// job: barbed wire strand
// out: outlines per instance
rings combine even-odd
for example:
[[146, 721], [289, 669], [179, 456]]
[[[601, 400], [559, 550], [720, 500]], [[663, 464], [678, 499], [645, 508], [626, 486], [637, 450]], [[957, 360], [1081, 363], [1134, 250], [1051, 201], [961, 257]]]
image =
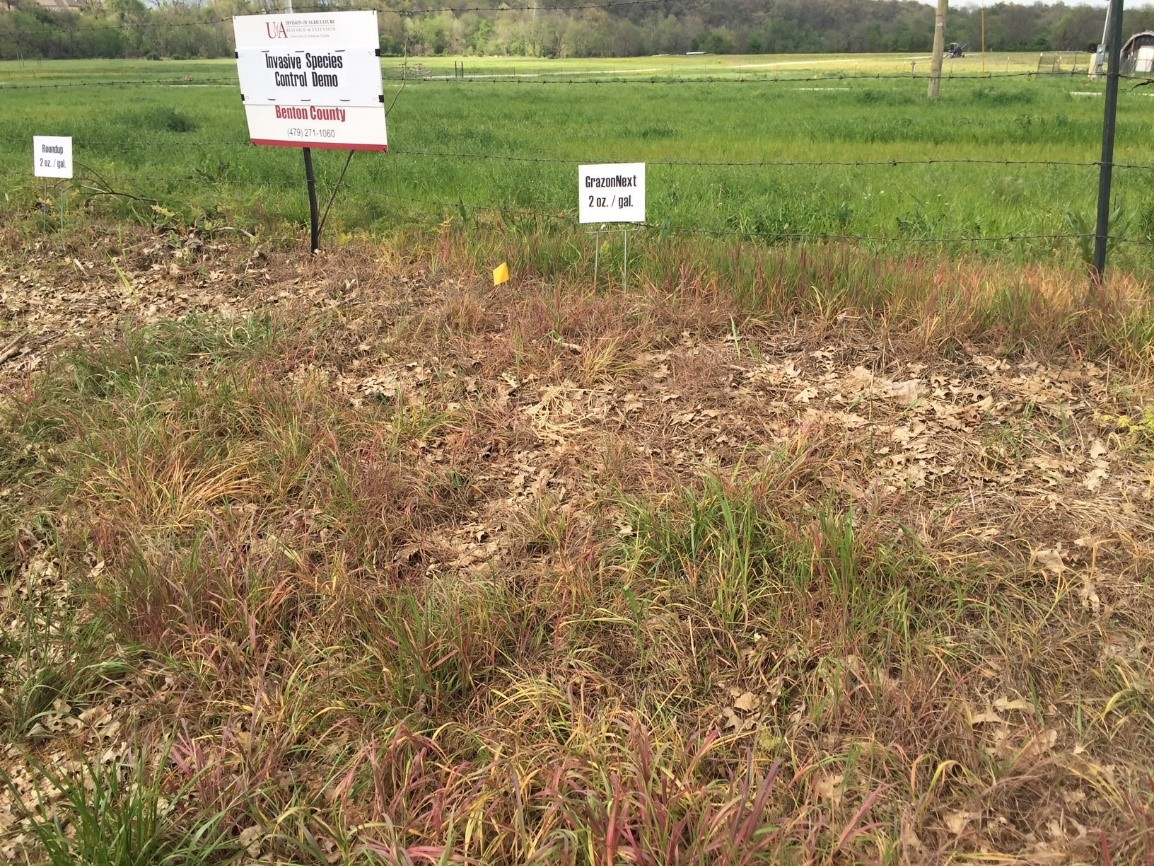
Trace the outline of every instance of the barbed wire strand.
[[[729, 238], [770, 243], [797, 242], [864, 244], [887, 246], [927, 246], [968, 245], [972, 246], [1005, 243], [1076, 241], [1094, 238], [1094, 232], [1015, 233], [996, 235], [943, 235], [939, 236], [877, 235], [814, 231], [777, 232], [769, 230], [687, 227], [663, 223], [643, 222], [620, 227], [652, 230], [660, 236]], [[465, 211], [522, 214], [544, 220], [575, 224], [576, 210], [572, 208], [556, 208], [551, 210], [498, 203], [421, 197], [410, 194], [390, 195], [386, 193], [388, 201], [435, 206], [441, 209], [441, 214], [422, 212], [415, 216], [440, 219], [443, 214]], [[1109, 243], [1154, 247], [1154, 239], [1110, 235]]]
[[[999, 243], [1004, 242], [1073, 240], [1094, 238], [1094, 232], [1036, 233], [1018, 233], [1006, 235], [968, 236], [953, 235], [943, 236], [862, 235], [828, 232], [784, 232], [694, 228], [658, 223], [631, 223], [632, 227], [650, 229], [664, 235], [722, 237], [730, 237], [748, 240], [809, 240], [827, 242], [877, 243], [887, 245], [925, 244], [930, 245]], [[400, 196], [390, 196], [390, 201], [437, 205], [447, 211], [468, 210], [526, 214], [547, 220], [573, 221], [577, 214], [573, 208], [551, 211], [501, 204], [469, 202], [462, 200], [430, 199], [407, 194]]]
[[[818, 160], [701, 161], [645, 160], [646, 164], [673, 167], [893, 167], [917, 166], [921, 167], [958, 165], [1099, 168], [1102, 161], [1021, 160], [968, 158], [931, 158], [910, 160], [902, 159], [860, 160], [856, 161]], [[585, 159], [491, 154], [399, 149], [393, 148], [390, 153], [401, 156], [421, 156], [450, 159], [474, 159], [555, 164], [592, 164], [605, 161], [605, 158]], [[1154, 164], [1111, 163], [1114, 169], [1154, 170]]]
[[[1075, 168], [1096, 169], [1101, 167], [1101, 161], [1047, 160], [959, 157], [936, 157], [921, 159], [884, 158], [873, 160], [818, 160], [770, 159], [743, 161], [707, 160], [644, 160], [646, 165], [676, 168], [897, 168], [912, 167], [987, 166], [1038, 168]], [[611, 162], [615, 159], [604, 154], [585, 157], [563, 157], [432, 150], [399, 148], [393, 145], [387, 153], [393, 157], [412, 157], [474, 161], [479, 160], [515, 163], [573, 166]], [[178, 141], [160, 141], [153, 139], [79, 139], [77, 145], [81, 147], [139, 147], [151, 150], [185, 150], [192, 142], [201, 148], [208, 146], [231, 147], [248, 145], [248, 139], [186, 139]], [[1123, 170], [1154, 171], [1154, 164], [1113, 162], [1111, 168]]]
[[[881, 81], [927, 81], [931, 75], [903, 73], [877, 73], [863, 74], [827, 73], [795, 76], [788, 74], [691, 76], [674, 74], [663, 75], [641, 72], [631, 75], [617, 71], [605, 72], [600, 70], [479, 73], [461, 77], [450, 75], [407, 74], [396, 68], [384, 67], [382, 76], [384, 81], [401, 81], [411, 84], [447, 84], [594, 85], [625, 84], [677, 86], [697, 84], [780, 84], [876, 82]], [[150, 86], [240, 85], [237, 77], [197, 79], [190, 73], [180, 78], [168, 79], [107, 79], [96, 81], [44, 81], [34, 78], [0, 82], [0, 91], [98, 87]], [[1069, 77], [1068, 73], [1028, 72], [981, 72], [942, 76], [946, 82], [968, 83], [1009, 79], [1039, 80], [1044, 78]], [[592, 77], [614, 75], [618, 77]]]
[[[791, 232], [787, 233], [759, 232], [731, 229], [712, 229], [690, 228], [649, 222], [615, 226], [615, 228], [654, 229], [660, 235], [680, 237], [726, 237], [749, 241], [778, 242], [782, 241], [807, 242], [871, 243], [883, 246], [933, 245], [975, 245], [987, 243], [1013, 243], [1023, 241], [1077, 241], [1095, 238], [1094, 232], [1074, 232], [1039, 234], [1028, 233], [992, 236], [956, 236], [924, 237], [878, 235], [858, 235], [815, 232]], [[483, 204], [472, 202], [429, 199], [406, 195], [389, 199], [410, 204], [437, 204], [447, 212], [461, 209], [524, 214], [544, 219], [572, 223], [576, 215], [574, 211], [549, 212], [500, 204]], [[1109, 243], [1154, 247], [1154, 238], [1139, 238], [1110, 235]], [[407, 215], [417, 221], [441, 218], [424, 211], [409, 211]]]

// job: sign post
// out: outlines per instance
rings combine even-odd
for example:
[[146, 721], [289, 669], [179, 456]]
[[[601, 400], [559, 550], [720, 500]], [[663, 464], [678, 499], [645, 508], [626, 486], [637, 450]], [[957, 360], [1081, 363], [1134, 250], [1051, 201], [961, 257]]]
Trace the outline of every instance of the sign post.
[[239, 16], [234, 18], [237, 66], [250, 137], [254, 145], [302, 147], [310, 202], [310, 251], [317, 252], [322, 223], [317, 202], [311, 149], [388, 150], [385, 111], [379, 56], [379, 35], [375, 10], [319, 13]]
[[311, 148], [302, 148], [306, 175], [306, 183], [310, 208], [310, 251], [315, 254], [319, 249], [320, 226], [318, 201], [316, 191], [316, 183]]
[[1119, 82], [1121, 76], [1120, 55], [1122, 36], [1123, 0], [1110, 0], [1108, 16], [1109, 29], [1106, 35], [1105, 46], [1108, 56], [1103, 133], [1100, 166], [1099, 189], [1093, 260], [1091, 267], [1091, 297], [1101, 287], [1105, 272], [1108, 243], [1114, 149]]
[[[645, 223], [645, 163], [625, 163], [620, 164], [600, 164], [579, 166], [578, 176], [579, 190], [579, 224]], [[627, 288], [628, 260], [628, 228], [623, 226], [623, 288]], [[594, 281], [596, 285], [599, 268], [600, 239], [604, 229], [593, 231], [595, 238], [595, 268]]]

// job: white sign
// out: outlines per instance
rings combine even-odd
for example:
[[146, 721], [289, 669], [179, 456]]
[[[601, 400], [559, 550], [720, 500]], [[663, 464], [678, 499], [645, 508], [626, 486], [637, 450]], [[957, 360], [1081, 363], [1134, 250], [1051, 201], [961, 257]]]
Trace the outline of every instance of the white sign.
[[629, 163], [625, 164], [604, 164], [579, 166], [579, 223], [645, 222], [645, 163]]
[[388, 150], [376, 11], [240, 16], [234, 18], [238, 73], [251, 139], [254, 144], [324, 148]]
[[59, 136], [33, 136], [34, 160], [34, 176], [39, 177], [64, 178], [73, 178], [72, 138]]

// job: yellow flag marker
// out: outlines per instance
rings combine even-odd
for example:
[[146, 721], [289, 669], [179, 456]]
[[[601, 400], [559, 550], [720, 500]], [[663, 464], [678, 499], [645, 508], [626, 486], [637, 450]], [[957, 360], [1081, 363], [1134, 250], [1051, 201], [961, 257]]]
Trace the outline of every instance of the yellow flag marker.
[[497, 286], [508, 281], [510, 278], [509, 268], [507, 262], [503, 262], [498, 267], [493, 270], [493, 285]]

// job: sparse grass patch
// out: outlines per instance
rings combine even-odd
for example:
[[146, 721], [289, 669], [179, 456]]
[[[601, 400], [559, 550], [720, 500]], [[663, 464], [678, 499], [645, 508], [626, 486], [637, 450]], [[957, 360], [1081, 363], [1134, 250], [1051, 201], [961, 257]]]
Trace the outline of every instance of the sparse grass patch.
[[[724, 327], [732, 318], [771, 322], [817, 319], [841, 330], [863, 322], [901, 339], [914, 335], [933, 354], [954, 342], [982, 342], [1055, 356], [1070, 352], [1117, 356], [1128, 364], [1149, 365], [1154, 344], [1154, 302], [1142, 280], [1117, 271], [1102, 289], [1091, 294], [1085, 270], [1039, 264], [1020, 266], [985, 260], [963, 247], [931, 255], [912, 250], [905, 254], [835, 241], [777, 244], [747, 240], [686, 238], [647, 232], [631, 241], [631, 257], [635, 257], [634, 288], [640, 283], [641, 301], [621, 295], [621, 272], [602, 272], [599, 297], [588, 293], [594, 275], [591, 258], [563, 266], [536, 251], [514, 259], [508, 234], [481, 225], [467, 235], [450, 237], [438, 250], [438, 259], [483, 272], [487, 262], [509, 258], [518, 279], [506, 293], [541, 278], [559, 289], [523, 298], [524, 308], [508, 321], [515, 334], [552, 335], [559, 350], [567, 344], [583, 347], [594, 367], [613, 360], [594, 351], [620, 353], [621, 343], [602, 343], [605, 338], [655, 341], [655, 326], [667, 335], [675, 320], [697, 322], [699, 326]], [[536, 236], [534, 244], [572, 243], [563, 237], [549, 241]], [[564, 285], [565, 303], [552, 300]], [[634, 327], [621, 331], [621, 321]], [[487, 323], [500, 331], [500, 322]]]
[[5, 587], [4, 628], [0, 640], [0, 657], [6, 661], [0, 676], [0, 729], [11, 743], [48, 736], [61, 707], [85, 707], [97, 699], [133, 668], [132, 651], [110, 639], [105, 624], [85, 611], [77, 609], [61, 590], [60, 580], [49, 561], [39, 558], [30, 565], [22, 582]]

